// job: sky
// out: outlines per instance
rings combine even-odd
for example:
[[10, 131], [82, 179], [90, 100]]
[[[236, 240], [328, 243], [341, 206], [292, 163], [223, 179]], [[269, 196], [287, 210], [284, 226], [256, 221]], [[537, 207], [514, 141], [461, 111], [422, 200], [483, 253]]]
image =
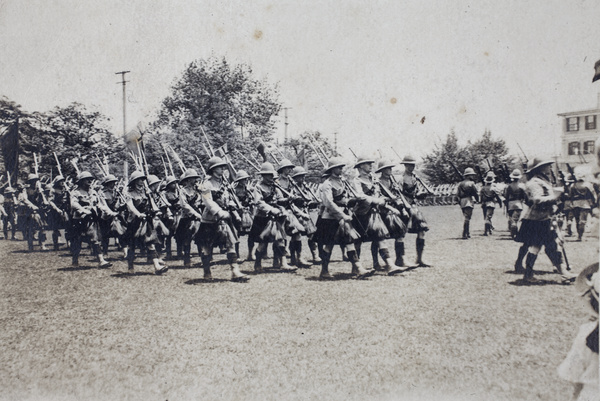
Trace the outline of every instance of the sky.
[[[504, 139], [512, 152], [518, 154], [517, 142], [529, 156], [553, 156], [560, 151], [561, 112], [598, 108], [600, 82], [591, 83], [595, 63], [600, 57], [600, 2], [590, 0], [470, 1], [417, 0], [375, 1], [218, 1], [134, 0], [120, 1], [0, 0], [0, 94], [20, 104], [26, 112], [45, 111], [77, 101], [108, 116], [114, 133], [122, 133], [122, 88], [117, 72], [127, 70], [127, 128], [152, 119], [172, 85], [192, 61], [213, 56], [251, 65], [256, 78], [278, 86], [280, 101], [288, 110], [288, 134], [291, 138], [307, 130], [318, 130], [332, 139], [336, 132], [340, 153], [349, 156], [348, 146], [364, 156], [381, 150], [386, 157], [393, 157], [392, 146], [401, 156], [409, 153], [419, 157], [430, 152], [453, 128], [462, 144], [480, 137], [488, 129], [494, 137]], [[277, 137], [284, 138], [283, 111], [277, 118]]]

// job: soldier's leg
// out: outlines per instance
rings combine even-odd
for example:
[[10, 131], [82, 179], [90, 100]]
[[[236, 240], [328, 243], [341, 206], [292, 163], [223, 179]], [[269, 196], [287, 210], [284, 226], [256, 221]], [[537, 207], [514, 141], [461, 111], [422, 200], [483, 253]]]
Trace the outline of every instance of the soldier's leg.
[[572, 226], [574, 218], [574, 214], [572, 210], [568, 210], [566, 213], [566, 236], [572, 236]]
[[333, 277], [330, 273], [328, 268], [331, 256], [332, 248], [330, 245], [326, 245], [322, 247], [321, 258], [321, 268], [320, 279], [325, 280], [329, 280], [333, 279]]
[[262, 267], [262, 259], [265, 257], [268, 243], [259, 243], [256, 250], [255, 255], [255, 261], [254, 268], [257, 273], [258, 273], [262, 272], [263, 268]]
[[81, 234], [83, 233], [78, 232], [74, 232], [74, 234], [70, 242], [70, 250], [72, 258], [72, 266], [77, 267], [75, 266], [79, 266], [79, 257], [81, 250]]
[[292, 243], [296, 244], [293, 246], [296, 254], [296, 265], [303, 268], [310, 267], [310, 264], [303, 258], [302, 253], [302, 235], [300, 234], [295, 234], [292, 238], [291, 242], [290, 243], [290, 252], [292, 252]]
[[168, 266], [165, 265], [163, 261], [159, 258], [159, 254], [156, 248], [156, 244], [152, 243], [147, 244], [147, 252], [152, 261], [155, 270], [155, 274], [158, 275], [162, 274], [168, 271]]
[[417, 266], [422, 267], [430, 267], [430, 265], [424, 262], [423, 259], [423, 254], [425, 246], [425, 232], [421, 231], [417, 234], [416, 244], [417, 258]]
[[[374, 241], [376, 244], [382, 259], [384, 263], [385, 270], [388, 275], [394, 275], [399, 273], [403, 271], [400, 267], [394, 264], [392, 260], [388, 249], [385, 245], [384, 241]], [[377, 257], [377, 255], [374, 256]]]
[[404, 240], [404, 236], [400, 237], [395, 240], [395, 252], [396, 256], [395, 263], [396, 266], [404, 266], [404, 257], [405, 249]]
[[517, 260], [515, 261], [514, 268], [516, 273], [520, 274], [524, 272], [523, 261], [528, 251], [528, 247], [526, 244], [522, 244], [519, 249], [518, 251]]
[[463, 229], [463, 233], [462, 237], [463, 239], [467, 239], [471, 237], [470, 234], [470, 221], [472, 216], [473, 208], [471, 207], [466, 207], [462, 209], [463, 216], [464, 218]]
[[253, 261], [254, 259], [254, 246], [255, 244], [253, 240], [250, 236], [248, 236], [247, 243], [248, 249], [248, 253], [247, 260], [249, 261]]
[[380, 245], [381, 245], [379, 241], [372, 241], [371, 243], [371, 247], [370, 247], [372, 258], [373, 264], [373, 268], [376, 270], [383, 270], [379, 262], [379, 257]]
[[34, 237], [35, 223], [33, 218], [31, 215], [26, 217], [25, 224], [25, 234], [24, 232], [27, 242], [29, 251], [33, 251], [34, 247]]
[[360, 261], [360, 259], [354, 244], [346, 244], [347, 255], [352, 265], [352, 274], [360, 278], [364, 278], [373, 274], [376, 271], [373, 269], [368, 269], [364, 267]]
[[582, 241], [582, 238], [584, 234], [586, 225], [590, 211], [586, 209], [580, 209], [579, 216], [579, 220], [577, 224], [578, 241]]
[[526, 263], [525, 270], [523, 278], [524, 281], [533, 282], [537, 281], [533, 276], [533, 267], [537, 258], [537, 256], [540, 250], [540, 247], [534, 246], [529, 246], [526, 258]]
[[317, 242], [313, 241], [314, 240], [309, 240], [308, 242], [309, 248], [311, 252], [312, 258], [314, 264], [318, 264], [321, 263], [321, 258], [319, 254]]

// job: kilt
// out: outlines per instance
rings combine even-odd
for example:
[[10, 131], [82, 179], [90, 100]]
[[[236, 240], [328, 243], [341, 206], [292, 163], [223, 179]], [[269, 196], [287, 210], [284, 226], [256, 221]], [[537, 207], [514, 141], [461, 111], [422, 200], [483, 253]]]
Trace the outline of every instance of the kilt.
[[385, 240], [390, 238], [389, 232], [382, 219], [381, 215], [378, 211], [372, 210], [370, 212], [364, 215], [354, 215], [352, 223], [352, 226], [357, 230], [361, 237], [361, 241], [365, 242]]
[[313, 236], [312, 240], [319, 244], [326, 245], [346, 245], [344, 244], [340, 244], [335, 241], [336, 237], [336, 233], [339, 227], [339, 221], [332, 219], [323, 219], [319, 217], [316, 224], [316, 230]]
[[254, 217], [252, 226], [248, 234], [248, 239], [256, 243], [269, 242], [264, 240], [260, 238], [260, 236], [264, 230], [271, 219], [270, 217], [264, 216], [258, 216], [258, 215]]
[[549, 219], [540, 221], [534, 220], [523, 219], [519, 231], [516, 236], [515, 241], [523, 243], [530, 246], [538, 246], [553, 244], [556, 238], [556, 233], [551, 228], [551, 220]]
[[210, 248], [223, 245], [229, 248], [238, 242], [235, 229], [225, 221], [212, 223], [202, 222], [194, 239], [197, 244], [202, 247], [204, 246]]

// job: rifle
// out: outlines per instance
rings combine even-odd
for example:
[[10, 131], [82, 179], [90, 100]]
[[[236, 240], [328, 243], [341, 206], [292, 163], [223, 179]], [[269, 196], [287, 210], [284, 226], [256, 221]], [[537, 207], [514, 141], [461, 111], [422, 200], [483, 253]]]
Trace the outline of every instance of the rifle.
[[53, 152], [54, 157], [57, 164], [57, 167], [59, 174], [60, 175], [64, 177], [62, 173], [61, 165], [57, 156], [55, 152]]
[[[398, 191], [399, 195], [395, 197], [390, 190], [381, 183], [378, 179], [376, 182], [380, 188], [383, 194], [393, 202], [397, 206], [399, 206], [402, 214], [405, 218], [410, 218], [410, 214], [406, 210], [410, 210], [410, 206], [404, 197], [400, 190]], [[392, 184], [397, 185], [393, 177], [394, 176], [390, 176], [390, 180]]]
[[[160, 210], [157, 205], [155, 201], [152, 193], [149, 187], [147, 180], [143, 180], [144, 184], [144, 190], [149, 201], [153, 215], [157, 215], [160, 214]], [[141, 158], [140, 162], [142, 166], [142, 170], [147, 177], [149, 174], [148, 165], [145, 157], [145, 153], [140, 149], [139, 141], [136, 141], [137, 147], [140, 154]]]
[[483, 175], [479, 166], [480, 165], [475, 165], [475, 171], [476, 171], [479, 178], [482, 183], [486, 182], [485, 181]]
[[[44, 205], [48, 205], [49, 203], [46, 197], [43, 189], [41, 185], [41, 180], [37, 180], [36, 187], [40, 194], [42, 198], [42, 201]], [[35, 153], [33, 153], [34, 159], [34, 167], [35, 173], [38, 177], [39, 179], [38, 161], [37, 157]]]
[[525, 153], [517, 141], [517, 146], [518, 146], [525, 159], [525, 163], [522, 163], [524, 170], [526, 171], [528, 168], [529, 161]]
[[456, 173], [460, 178], [462, 182], [463, 177], [464, 179], [463, 175], [456, 166], [450, 159], [449, 162], [449, 163], [452, 167]]
[[237, 152], [239, 156], [240, 156], [252, 167], [258, 171], [260, 171], [260, 168], [240, 152], [236, 150], [236, 154]]

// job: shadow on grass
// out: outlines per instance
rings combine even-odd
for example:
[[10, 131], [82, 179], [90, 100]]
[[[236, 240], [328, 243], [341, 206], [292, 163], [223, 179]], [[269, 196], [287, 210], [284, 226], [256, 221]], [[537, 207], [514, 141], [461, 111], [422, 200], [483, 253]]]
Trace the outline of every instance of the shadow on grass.
[[305, 280], [310, 281], [314, 281], [323, 282], [332, 281], [355, 280], [365, 280], [372, 276], [370, 276], [359, 278], [358, 278], [354, 275], [350, 273], [334, 273], [331, 279], [323, 279], [319, 277], [321, 276], [316, 276], [306, 277]]
[[58, 268], [57, 271], [71, 272], [76, 271], [97, 270], [108, 270], [112, 268], [112, 266], [102, 267], [101, 267], [97, 265], [82, 265], [78, 266], [73, 266], [62, 268]]
[[523, 279], [519, 279], [508, 283], [515, 286], [538, 286], [553, 285], [566, 286], [571, 284], [570, 282], [554, 281], [552, 280], [538, 279], [537, 278], [535, 282], [529, 282], [523, 280]]
[[227, 282], [229, 282], [232, 280], [222, 279], [208, 279], [200, 278], [198, 279], [193, 279], [185, 281], [184, 284], [191, 285], [212, 284]]
[[159, 277], [162, 275], [157, 275], [153, 273], [149, 272], [143, 272], [136, 271], [132, 272], [120, 272], [112, 274], [111, 277], [122, 278], [128, 278], [140, 276], [152, 276]]

